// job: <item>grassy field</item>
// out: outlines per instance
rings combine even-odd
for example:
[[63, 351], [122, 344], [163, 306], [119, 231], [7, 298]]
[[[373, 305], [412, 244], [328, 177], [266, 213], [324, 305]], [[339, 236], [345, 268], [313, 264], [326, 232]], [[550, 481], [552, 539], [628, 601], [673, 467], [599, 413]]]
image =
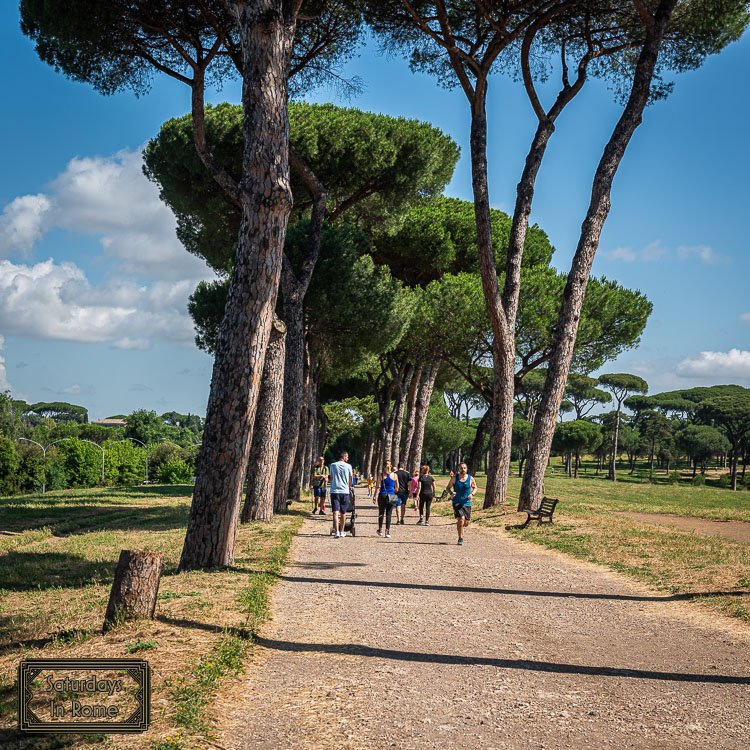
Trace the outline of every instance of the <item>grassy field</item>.
[[[215, 720], [211, 707], [212, 697], [222, 680], [238, 673], [251, 649], [253, 632], [267, 615], [267, 593], [282, 567], [291, 541], [304, 516], [299, 507], [267, 524], [250, 524], [239, 529], [235, 568], [215, 573], [176, 572], [193, 487], [156, 486], [130, 489], [69, 491], [0, 499], [0, 745], [22, 748], [148, 748], [154, 750], [207, 747]], [[15, 732], [16, 716], [15, 679], [20, 658], [45, 657], [135, 657], [148, 659], [152, 669], [152, 726], [146, 735], [93, 737], [41, 735], [22, 737]], [[119, 551], [128, 548], [164, 552], [165, 566], [160, 585], [156, 620], [125, 624], [102, 636], [101, 627]]]
[[[568, 479], [559, 470], [545, 480], [545, 495], [560, 499], [553, 526], [533, 524], [526, 529], [507, 532], [504, 527], [526, 519], [515, 511], [520, 484], [517, 476], [511, 479], [508, 505], [481, 511], [485, 477], [477, 477], [480, 492], [472, 511], [477, 525], [502, 530], [521, 538], [610, 568], [667, 592], [697, 601], [713, 610], [750, 622], [750, 545], [721, 537], [707, 536], [637, 521], [622, 512], [661, 513], [719, 521], [750, 521], [750, 493], [704, 486], [626, 481], [613, 483], [601, 478]], [[450, 513], [450, 504], [439, 503], [436, 512]], [[436, 484], [442, 488], [448, 480], [441, 476]]]

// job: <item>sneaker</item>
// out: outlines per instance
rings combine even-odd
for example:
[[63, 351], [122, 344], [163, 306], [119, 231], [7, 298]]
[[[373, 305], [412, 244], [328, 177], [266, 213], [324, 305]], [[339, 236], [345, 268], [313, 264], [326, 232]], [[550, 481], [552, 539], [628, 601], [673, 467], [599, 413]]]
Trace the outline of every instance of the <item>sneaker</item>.
[[422, 517], [420, 517], [418, 521], [417, 520], [416, 525], [423, 525], [424, 522]]
[[378, 528], [377, 531], [377, 535], [380, 536], [382, 535], [382, 532], [380, 528]]
[[402, 525], [404, 525], [406, 520], [402, 519], [398, 522]]
[[389, 532], [386, 532], [385, 536], [386, 538], [390, 538], [391, 536]]
[[428, 521], [425, 521], [424, 526], [428, 526], [430, 525]]
[[344, 538], [347, 536], [347, 532], [341, 532], [341, 537]]
[[335, 532], [334, 537], [335, 538], [340, 538], [341, 536], [342, 535], [338, 532]]
[[464, 542], [463, 543], [463, 539], [459, 538], [457, 542], [458, 545], [462, 546]]

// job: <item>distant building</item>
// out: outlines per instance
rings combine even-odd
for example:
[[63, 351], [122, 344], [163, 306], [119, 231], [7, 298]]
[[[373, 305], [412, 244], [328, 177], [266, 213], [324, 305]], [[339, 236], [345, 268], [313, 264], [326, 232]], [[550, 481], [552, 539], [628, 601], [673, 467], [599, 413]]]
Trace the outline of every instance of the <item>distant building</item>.
[[127, 419], [117, 418], [107, 418], [103, 419], [97, 420], [91, 424], [107, 427], [126, 427], [127, 423]]

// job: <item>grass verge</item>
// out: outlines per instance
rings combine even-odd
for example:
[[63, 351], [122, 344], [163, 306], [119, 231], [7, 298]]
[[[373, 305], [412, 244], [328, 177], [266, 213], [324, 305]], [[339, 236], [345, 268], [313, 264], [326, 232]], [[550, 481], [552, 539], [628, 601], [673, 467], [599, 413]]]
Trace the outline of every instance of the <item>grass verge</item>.
[[[177, 572], [192, 488], [179, 486], [57, 492], [19, 498], [0, 498], [0, 745], [39, 750], [50, 748], [133, 748], [159, 750], [209, 747], [216, 720], [211, 709], [214, 692], [239, 672], [251, 649], [253, 634], [269, 613], [269, 590], [284, 565], [292, 539], [305, 515], [298, 507], [266, 524], [254, 523], [239, 527], [234, 568], [213, 572]], [[152, 724], [145, 735], [71, 736], [16, 735], [15, 671], [22, 657], [72, 657], [135, 657], [148, 659], [152, 672]], [[165, 553], [155, 620], [124, 624], [103, 636], [100, 630], [115, 566], [121, 549], [144, 548]]]
[[[516, 537], [588, 561], [603, 565], [662, 591], [693, 601], [712, 610], [750, 623], [750, 545], [732, 539], [680, 530], [672, 526], [647, 523], [626, 516], [622, 512], [661, 513], [718, 521], [729, 520], [750, 521], [750, 504], [745, 493], [710, 487], [673, 486], [660, 484], [611, 483], [603, 479], [587, 478], [571, 479], [559, 476], [546, 479], [546, 495], [560, 498], [553, 525], [531, 525], [523, 530], [505, 531], [505, 526], [526, 519], [515, 512], [515, 503], [482, 510], [483, 493], [473, 505], [472, 518], [477, 525], [511, 534]], [[436, 513], [451, 515], [450, 502], [433, 504]], [[521, 482], [513, 476], [509, 496], [516, 497]], [[484, 476], [477, 479], [480, 488], [484, 488]], [[444, 486], [448, 480], [441, 478], [437, 485]]]

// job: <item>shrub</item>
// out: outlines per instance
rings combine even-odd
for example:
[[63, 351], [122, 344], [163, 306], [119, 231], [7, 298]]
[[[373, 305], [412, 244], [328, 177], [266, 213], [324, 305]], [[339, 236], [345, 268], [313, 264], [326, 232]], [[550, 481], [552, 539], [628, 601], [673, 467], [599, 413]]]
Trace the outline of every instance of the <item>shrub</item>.
[[167, 484], [184, 484], [192, 481], [193, 473], [193, 469], [185, 462], [180, 459], [171, 459], [160, 465], [157, 474], [159, 482]]
[[20, 460], [14, 443], [10, 438], [0, 435], [0, 494], [12, 494], [18, 491], [18, 469], [20, 464]]

